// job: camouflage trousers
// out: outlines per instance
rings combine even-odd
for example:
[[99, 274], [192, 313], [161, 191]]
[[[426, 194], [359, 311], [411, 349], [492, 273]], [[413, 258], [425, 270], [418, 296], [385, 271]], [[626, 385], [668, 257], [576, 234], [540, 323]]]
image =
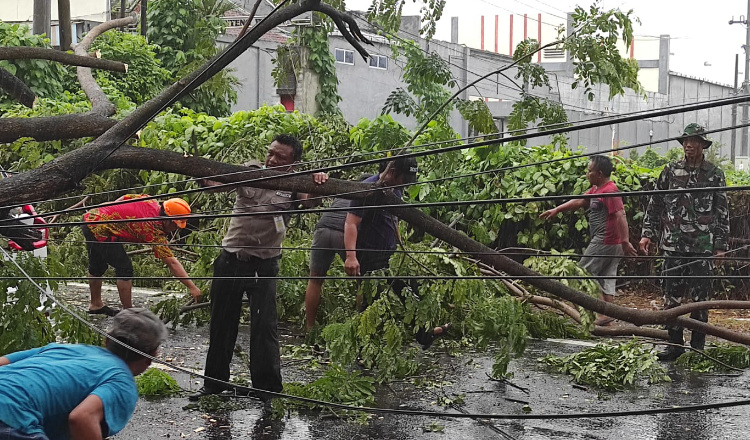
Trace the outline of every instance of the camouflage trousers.
[[[664, 309], [674, 308], [689, 300], [695, 302], [708, 300], [711, 294], [712, 281], [709, 277], [713, 274], [713, 261], [702, 257], [710, 257], [710, 254], [702, 253], [689, 253], [664, 251], [665, 258], [662, 268], [662, 275], [680, 278], [663, 278]], [[703, 322], [708, 322], [708, 309], [691, 312], [690, 317]], [[678, 331], [682, 331], [682, 327], [676, 326], [666, 326]], [[685, 278], [687, 277], [703, 277], [701, 278]]]

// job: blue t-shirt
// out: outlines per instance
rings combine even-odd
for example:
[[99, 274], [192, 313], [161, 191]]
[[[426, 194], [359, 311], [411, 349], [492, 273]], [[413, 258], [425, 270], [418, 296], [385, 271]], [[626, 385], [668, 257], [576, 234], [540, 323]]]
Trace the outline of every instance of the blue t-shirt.
[[[368, 201], [368, 197], [363, 199], [352, 200], [350, 206], [350, 213], [356, 215], [362, 219], [358, 230], [357, 243], [357, 249], [392, 250], [396, 248], [396, 234], [397, 218], [384, 209], [358, 209], [364, 206], [373, 206], [373, 203]], [[379, 175], [374, 175], [364, 180], [364, 183], [374, 183], [379, 181]], [[398, 198], [402, 197], [402, 189], [395, 189], [394, 193]]]
[[138, 395], [133, 375], [125, 362], [104, 348], [78, 344], [51, 344], [42, 347], [6, 355], [11, 364], [0, 367], [0, 421], [26, 434], [44, 433], [51, 439], [69, 439], [68, 418], [71, 411], [90, 395], [97, 395], [103, 403], [104, 417], [108, 430], [104, 436], [114, 435], [124, 428], [135, 409]]

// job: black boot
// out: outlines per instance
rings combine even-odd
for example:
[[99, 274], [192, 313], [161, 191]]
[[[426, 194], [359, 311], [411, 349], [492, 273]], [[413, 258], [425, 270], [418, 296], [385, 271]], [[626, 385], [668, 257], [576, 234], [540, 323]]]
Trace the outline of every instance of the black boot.
[[691, 335], [691, 339], [690, 343], [692, 348], [700, 350], [704, 350], [706, 337], [706, 334], [701, 332], [696, 331], [692, 331]]
[[667, 346], [665, 350], [657, 354], [658, 359], [662, 361], [673, 361], [677, 358], [684, 353], [684, 348], [683, 329], [678, 329], [680, 330], [670, 328], [668, 331], [669, 335], [669, 339], [671, 343], [677, 345], [671, 345]]
[[[695, 330], [691, 331], [691, 339], [690, 343], [692, 348], [700, 350], [704, 350], [705, 344], [706, 334]], [[699, 310], [691, 313], [690, 316], [693, 319], [706, 323], [708, 322], [708, 310]]]

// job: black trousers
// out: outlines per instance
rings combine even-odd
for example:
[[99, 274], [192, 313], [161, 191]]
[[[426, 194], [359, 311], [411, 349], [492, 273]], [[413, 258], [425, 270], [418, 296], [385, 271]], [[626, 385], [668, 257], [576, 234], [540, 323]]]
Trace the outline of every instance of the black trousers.
[[[246, 261], [240, 261], [235, 254], [223, 250], [214, 263], [214, 277], [233, 277], [234, 279], [213, 279], [210, 292], [211, 300], [210, 343], [206, 361], [205, 375], [228, 382], [230, 374], [230, 365], [237, 337], [243, 296], [247, 294], [250, 304], [250, 371], [253, 387], [278, 393], [283, 389], [280, 368], [280, 354], [276, 300], [276, 279], [242, 279], [246, 277], [277, 277], [279, 270], [278, 257], [264, 259], [253, 257]], [[212, 391], [221, 391], [224, 386], [206, 381], [205, 386]]]

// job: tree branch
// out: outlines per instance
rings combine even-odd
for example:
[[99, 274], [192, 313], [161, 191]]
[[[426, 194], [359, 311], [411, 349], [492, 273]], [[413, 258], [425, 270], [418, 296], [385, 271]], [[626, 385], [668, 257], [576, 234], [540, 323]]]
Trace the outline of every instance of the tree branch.
[[[97, 84], [89, 67], [77, 67], [77, 76], [81, 87], [89, 99], [92, 105], [91, 112], [106, 116], [114, 115], [116, 111], [115, 105], [110, 102], [106, 95]], [[75, 54], [81, 57], [88, 57], [88, 51], [94, 40], [100, 35], [108, 30], [133, 23], [136, 19], [131, 16], [123, 18], [108, 21], [95, 26], [83, 39], [74, 49]]]
[[0, 118], [0, 143], [9, 143], [24, 137], [29, 137], [39, 141], [70, 139], [99, 136], [115, 125], [117, 121], [100, 114], [91, 112], [84, 113], [30, 118]]
[[[314, 9], [329, 16], [334, 22], [344, 38], [357, 50], [364, 60], [369, 60], [369, 54], [359, 42], [360, 41], [372, 45], [372, 42], [363, 36], [356, 22], [353, 18], [326, 4], [318, 2]], [[347, 29], [346, 24], [350, 27]]]
[[92, 58], [88, 53], [84, 56], [71, 54], [52, 49], [37, 47], [0, 47], [0, 60], [39, 59], [54, 61], [67, 65], [88, 67], [117, 72], [126, 73], [128, 68], [127, 64], [116, 61], [97, 58]]
[[18, 78], [5, 69], [0, 67], [0, 89], [6, 93], [12, 98], [23, 105], [29, 108], [33, 108], [36, 97], [33, 91], [24, 83]]

